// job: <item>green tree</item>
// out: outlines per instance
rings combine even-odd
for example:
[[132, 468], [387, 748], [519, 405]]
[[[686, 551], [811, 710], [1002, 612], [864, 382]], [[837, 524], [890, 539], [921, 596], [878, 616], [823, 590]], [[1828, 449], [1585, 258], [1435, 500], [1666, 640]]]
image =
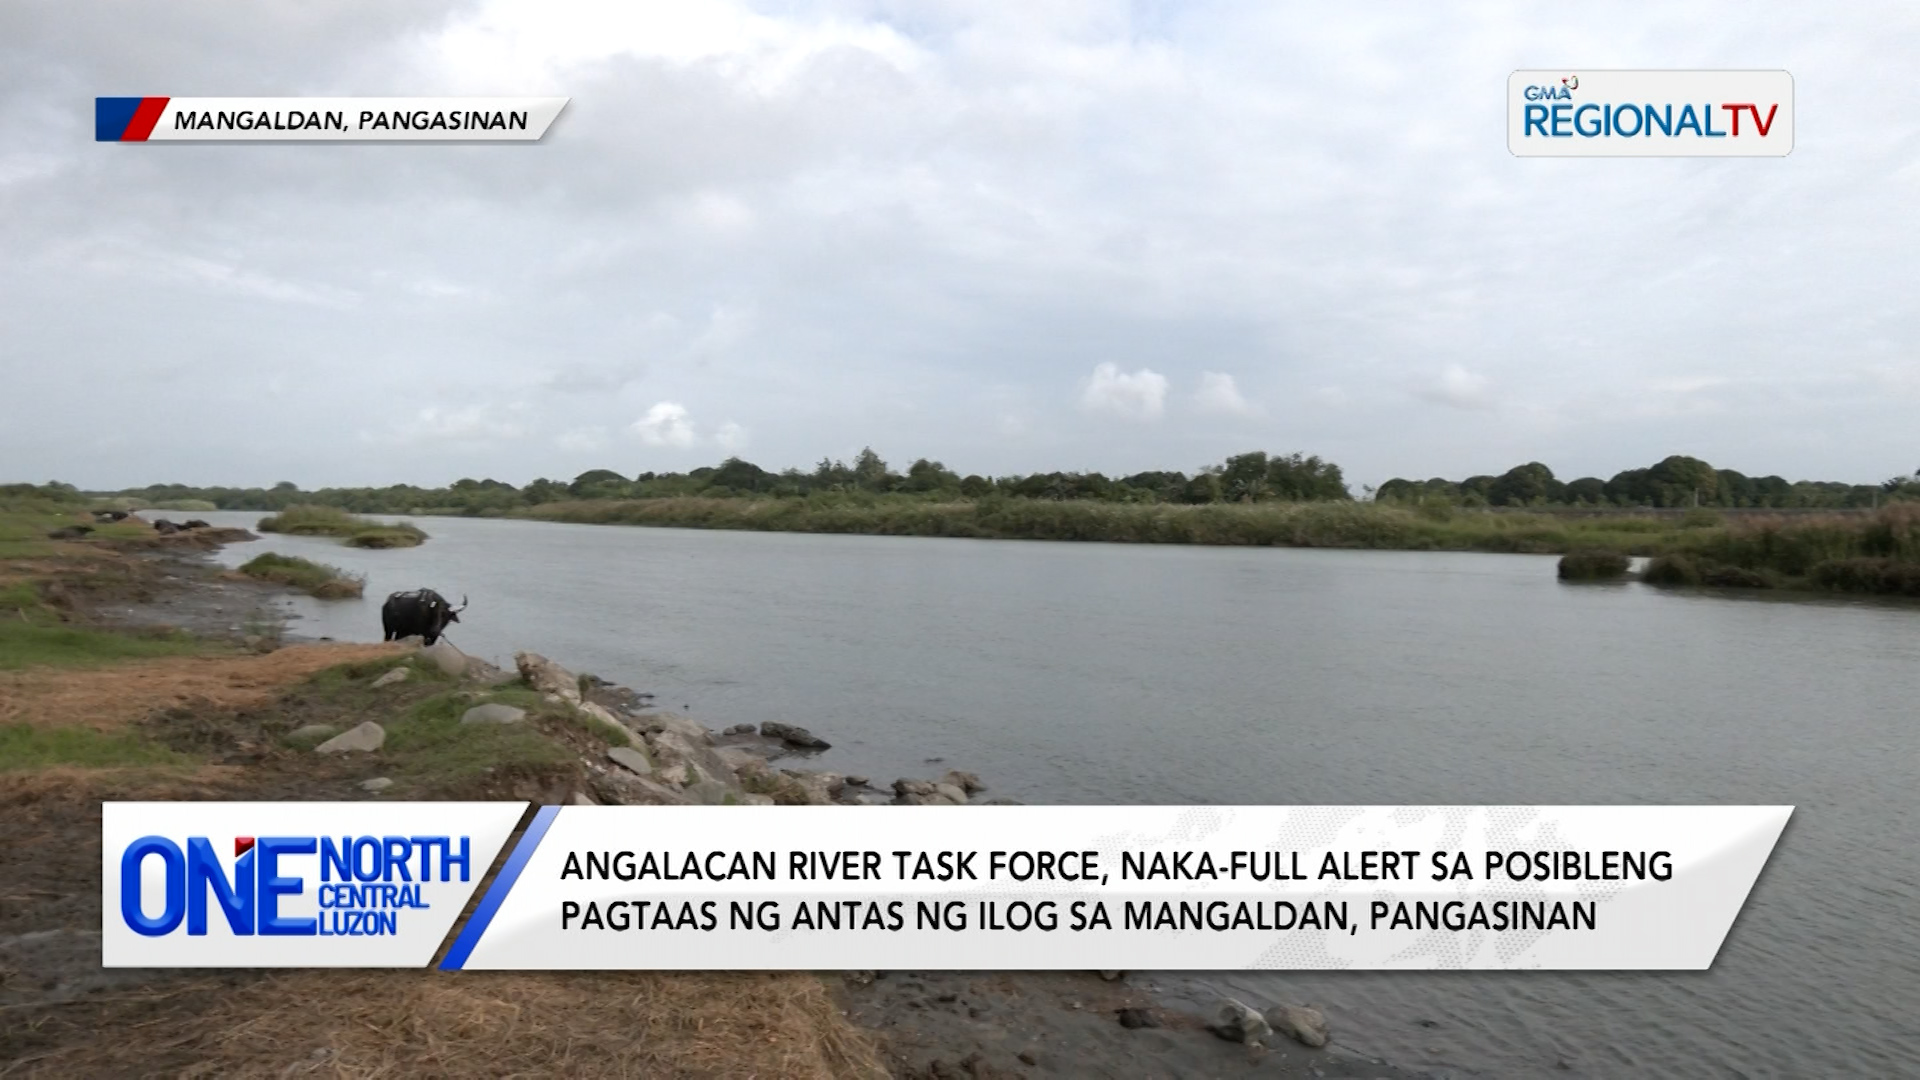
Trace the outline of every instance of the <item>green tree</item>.
[[1656, 486], [1656, 496], [1662, 506], [1691, 506], [1696, 500], [1703, 505], [1712, 505], [1717, 500], [1719, 477], [1714, 467], [1699, 459], [1680, 455], [1671, 455], [1647, 471], [1647, 479]]
[[870, 447], [864, 447], [856, 459], [852, 468], [854, 483], [862, 489], [876, 492], [888, 490], [892, 476], [886, 462]]
[[1223, 489], [1219, 466], [1209, 466], [1189, 480], [1183, 489], [1182, 496], [1183, 501], [1192, 504], [1205, 504], [1223, 501]]
[[1618, 506], [1655, 506], [1657, 497], [1656, 486], [1648, 477], [1648, 469], [1627, 469], [1616, 474], [1606, 482], [1605, 493], [1608, 499]]
[[1550, 469], [1542, 463], [1531, 462], [1512, 469], [1491, 483], [1486, 492], [1488, 502], [1495, 506], [1523, 506], [1547, 502], [1557, 495], [1559, 486]]
[[628, 493], [629, 483], [624, 476], [611, 470], [596, 469], [581, 473], [569, 485], [569, 492], [573, 497], [583, 499], [624, 497]]
[[961, 483], [959, 476], [940, 462], [920, 458], [909, 467], [906, 477], [900, 486], [902, 490], [921, 493], [957, 489]]
[[1146, 501], [1179, 502], [1183, 500], [1189, 478], [1181, 471], [1148, 471], [1127, 476], [1121, 483], [1130, 490], [1146, 497]]
[[816, 466], [811, 478], [811, 487], [817, 490], [844, 490], [853, 487], [855, 483], [854, 471], [842, 462], [823, 457]]
[[1374, 494], [1377, 502], [1412, 502], [1417, 500], [1422, 493], [1423, 484], [1396, 477], [1388, 480], [1381, 484]]
[[1267, 497], [1269, 489], [1268, 479], [1269, 459], [1265, 451], [1254, 451], [1227, 457], [1219, 475], [1220, 498], [1234, 502], [1252, 502]]
[[538, 505], [562, 500], [570, 493], [564, 484], [545, 478], [538, 478], [527, 485], [521, 492], [521, 500], [527, 505]]
[[767, 490], [772, 487], [775, 477], [759, 467], [736, 457], [729, 457], [706, 477], [709, 487], [737, 492], [750, 493]]
[[1351, 496], [1339, 467], [1316, 456], [1304, 456], [1297, 452], [1289, 455], [1272, 457], [1267, 464], [1267, 492], [1272, 497], [1291, 500], [1350, 500]]
[[1582, 477], [1566, 484], [1563, 497], [1566, 502], [1581, 505], [1602, 505], [1606, 499], [1606, 482], [1596, 477]]

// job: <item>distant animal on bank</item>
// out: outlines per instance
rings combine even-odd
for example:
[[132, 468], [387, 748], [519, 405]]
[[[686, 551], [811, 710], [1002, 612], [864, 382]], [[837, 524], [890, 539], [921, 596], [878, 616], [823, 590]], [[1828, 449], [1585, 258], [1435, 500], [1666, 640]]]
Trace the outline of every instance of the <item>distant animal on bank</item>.
[[424, 588], [410, 592], [397, 592], [388, 597], [382, 609], [384, 640], [392, 641], [418, 634], [428, 646], [433, 645], [450, 623], [459, 621], [458, 613], [469, 604], [464, 594], [461, 605], [456, 608], [437, 592]]
[[153, 527], [156, 532], [162, 535], [168, 535], [176, 533], [180, 530], [180, 526], [166, 519], [159, 519], [153, 522]]
[[80, 539], [84, 538], [93, 531], [91, 525], [77, 524], [52, 530], [47, 533], [48, 538], [57, 540], [72, 539]]
[[178, 526], [182, 530], [191, 530], [211, 527], [209, 523], [200, 519], [191, 519]]
[[128, 517], [128, 512], [123, 510], [98, 510], [91, 512], [96, 521], [113, 522], [118, 522]]

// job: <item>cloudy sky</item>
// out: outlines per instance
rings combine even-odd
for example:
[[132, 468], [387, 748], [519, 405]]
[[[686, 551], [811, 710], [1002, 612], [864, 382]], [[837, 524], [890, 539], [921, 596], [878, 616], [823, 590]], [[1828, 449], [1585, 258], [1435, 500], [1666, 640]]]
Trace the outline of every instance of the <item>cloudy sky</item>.
[[[1913, 4], [1297, 5], [1022, 0], [1007, 2], [565, 4], [561, 2], [156, 4], [17, 1], [0, 6], [0, 478], [114, 487], [155, 482], [373, 484], [685, 469], [737, 453], [772, 469], [854, 454], [868, 442], [898, 467], [926, 455], [967, 473], [1192, 468], [1244, 449], [1315, 452], [1342, 463], [1353, 482], [1497, 471], [1536, 458], [1566, 477], [1611, 473], [1681, 451], [1754, 474], [1871, 481], [1920, 467], [1920, 9]], [[1516, 159], [1505, 148], [1504, 82], [1515, 68], [1787, 68], [1796, 79], [1796, 150], [1782, 159]], [[91, 141], [94, 95], [569, 95], [572, 103], [535, 145], [111, 145]]]

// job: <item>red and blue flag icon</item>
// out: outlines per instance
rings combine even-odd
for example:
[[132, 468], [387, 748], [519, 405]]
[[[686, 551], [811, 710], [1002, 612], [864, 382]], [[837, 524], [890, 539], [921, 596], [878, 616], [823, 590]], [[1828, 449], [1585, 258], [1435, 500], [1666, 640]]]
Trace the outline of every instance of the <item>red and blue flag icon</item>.
[[146, 141], [166, 108], [170, 97], [96, 97], [96, 141]]

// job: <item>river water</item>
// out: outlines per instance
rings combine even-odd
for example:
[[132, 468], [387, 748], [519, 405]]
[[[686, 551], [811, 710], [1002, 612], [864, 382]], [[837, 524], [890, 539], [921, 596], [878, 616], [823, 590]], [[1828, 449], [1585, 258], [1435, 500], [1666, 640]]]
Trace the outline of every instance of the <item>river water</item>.
[[[1209, 991], [1321, 1004], [1345, 1045], [1418, 1070], [1489, 1076], [1920, 1076], [1920, 607], [1660, 592], [1640, 585], [1561, 586], [1549, 557], [912, 539], [582, 526], [497, 520], [423, 519], [432, 541], [413, 550], [357, 551], [325, 539], [274, 537], [221, 552], [230, 564], [267, 549], [311, 556], [369, 575], [366, 601], [295, 601], [300, 635], [377, 641], [380, 597], [424, 585], [473, 602], [451, 640], [506, 667], [520, 648], [636, 688], [713, 726], [774, 720], [805, 725], [835, 744], [817, 765], [887, 780], [959, 767], [979, 773], [997, 793], [1033, 803], [1453, 804], [1790, 803], [1799, 809], [1710, 973], [1313, 973], [1138, 976], [1176, 999], [1210, 1002]], [[260, 515], [220, 513], [207, 519], [248, 526]]]

